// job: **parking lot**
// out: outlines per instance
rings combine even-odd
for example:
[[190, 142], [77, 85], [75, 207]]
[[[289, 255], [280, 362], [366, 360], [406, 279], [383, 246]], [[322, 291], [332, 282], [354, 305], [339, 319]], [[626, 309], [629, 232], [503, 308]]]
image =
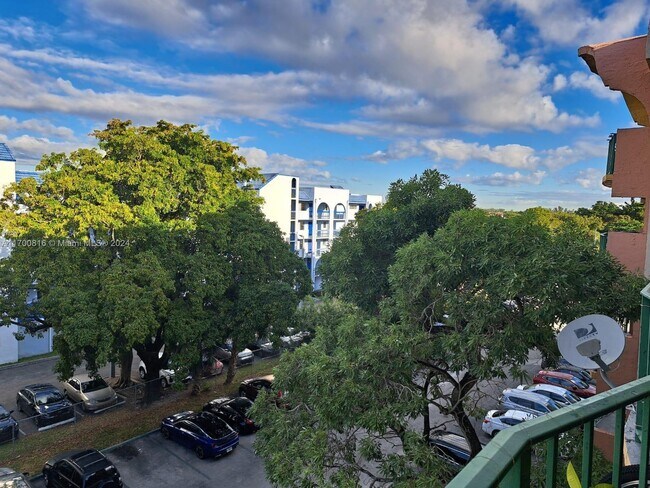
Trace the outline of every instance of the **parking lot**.
[[[262, 461], [254, 454], [252, 446], [255, 436], [242, 436], [238, 447], [230, 454], [222, 458], [200, 460], [194, 455], [193, 451], [163, 438], [158, 431], [104, 452], [115, 465], [121, 474], [125, 488], [157, 488], [170, 487], [213, 488], [228, 487], [269, 488], [273, 485], [266, 481]], [[32, 486], [39, 488], [45, 487], [42, 480], [37, 480]]]

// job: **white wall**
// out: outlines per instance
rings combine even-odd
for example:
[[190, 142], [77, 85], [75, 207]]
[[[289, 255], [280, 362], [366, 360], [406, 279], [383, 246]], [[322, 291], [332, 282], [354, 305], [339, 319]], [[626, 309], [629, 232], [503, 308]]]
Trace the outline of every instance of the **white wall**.
[[[259, 195], [265, 200], [262, 209], [267, 219], [277, 223], [287, 241], [289, 237], [291, 218], [291, 183], [292, 179], [296, 178], [296, 194], [299, 189], [299, 182], [297, 177], [281, 175], [277, 175], [260, 188]], [[299, 202], [296, 198], [297, 208]]]
[[10, 326], [0, 326], [0, 364], [9, 363], [18, 361], [18, 342], [12, 334], [17, 331], [17, 326], [12, 325]]

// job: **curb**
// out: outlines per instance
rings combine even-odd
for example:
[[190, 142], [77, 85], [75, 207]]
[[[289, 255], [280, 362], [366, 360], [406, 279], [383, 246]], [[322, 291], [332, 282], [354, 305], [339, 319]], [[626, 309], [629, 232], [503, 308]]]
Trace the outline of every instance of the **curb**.
[[0, 371], [12, 369], [24, 366], [31, 364], [35, 364], [52, 360], [58, 360], [60, 355], [55, 355], [47, 357], [32, 360], [28, 360], [4, 365], [0, 365]]

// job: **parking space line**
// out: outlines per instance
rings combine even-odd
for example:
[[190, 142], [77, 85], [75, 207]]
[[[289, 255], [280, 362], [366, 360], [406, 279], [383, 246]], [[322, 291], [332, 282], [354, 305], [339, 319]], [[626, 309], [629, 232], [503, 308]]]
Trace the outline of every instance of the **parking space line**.
[[26, 434], [23, 430], [19, 428], [20, 435], [21, 434], [24, 436], [26, 436]]

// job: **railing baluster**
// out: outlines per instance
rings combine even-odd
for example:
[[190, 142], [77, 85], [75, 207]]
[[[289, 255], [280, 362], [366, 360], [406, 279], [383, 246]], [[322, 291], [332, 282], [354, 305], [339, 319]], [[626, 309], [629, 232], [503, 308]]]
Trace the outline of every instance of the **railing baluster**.
[[615, 425], [615, 431], [613, 451], [613, 471], [612, 484], [615, 488], [620, 486], [620, 481], [621, 469], [623, 465], [623, 452], [624, 430], [626, 406], [616, 410]]
[[640, 467], [639, 474], [639, 485], [644, 487], [647, 485], [648, 475], [648, 457], [650, 446], [650, 442], [649, 438], [650, 432], [650, 398], [647, 398], [642, 401], [643, 405], [641, 424], [642, 425], [641, 438], [641, 450], [639, 462]]
[[547, 450], [546, 451], [546, 488], [555, 488], [557, 481], [557, 470], [558, 448], [558, 437], [555, 435], [546, 441]]
[[531, 457], [531, 451], [530, 446], [526, 446], [515, 460], [514, 464], [510, 469], [500, 484], [501, 487], [507, 488], [530, 487]]
[[588, 488], [591, 486], [592, 466], [593, 451], [594, 429], [594, 421], [593, 419], [583, 424], [583, 442], [582, 459], [581, 480], [583, 488]]

